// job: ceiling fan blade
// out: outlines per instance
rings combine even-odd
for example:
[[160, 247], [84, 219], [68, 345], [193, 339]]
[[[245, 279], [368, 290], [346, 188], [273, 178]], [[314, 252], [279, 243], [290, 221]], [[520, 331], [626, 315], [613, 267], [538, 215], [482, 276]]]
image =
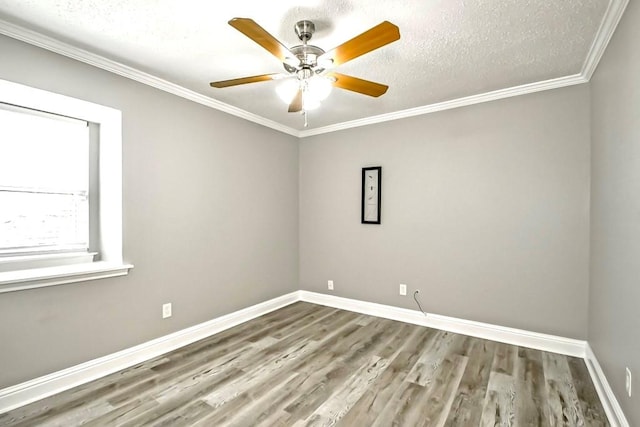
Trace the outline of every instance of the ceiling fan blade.
[[303, 94], [302, 89], [299, 89], [289, 106], [288, 112], [298, 112], [302, 111], [303, 106], [302, 98], [303, 100]]
[[333, 59], [333, 66], [337, 66], [390, 43], [400, 39], [399, 27], [387, 21], [385, 21], [380, 24], [357, 36], [320, 56], [317, 61], [320, 63], [324, 60]]
[[348, 90], [374, 97], [378, 97], [384, 94], [388, 90], [388, 86], [378, 83], [343, 74], [333, 72], [328, 74], [328, 76], [337, 79], [332, 85], [339, 88]]
[[223, 88], [231, 86], [240, 85], [250, 83], [272, 80], [277, 77], [282, 76], [278, 73], [273, 74], [266, 74], [228, 80], [213, 82], [210, 83], [210, 86], [217, 88]]
[[296, 56], [292, 53], [274, 37], [265, 30], [254, 21], [248, 18], [233, 18], [227, 23], [261, 46], [281, 61], [283, 61], [287, 58], [295, 57]]

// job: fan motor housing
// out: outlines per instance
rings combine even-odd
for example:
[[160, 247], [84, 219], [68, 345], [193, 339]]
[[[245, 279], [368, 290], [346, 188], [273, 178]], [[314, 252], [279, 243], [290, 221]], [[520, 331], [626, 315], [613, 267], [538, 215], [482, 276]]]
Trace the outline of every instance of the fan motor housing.
[[312, 37], [315, 31], [315, 24], [309, 20], [301, 20], [296, 23], [294, 27], [297, 36], [303, 44], [291, 48], [290, 50], [299, 61], [299, 66], [294, 66], [286, 62], [283, 63], [285, 70], [290, 73], [295, 73], [303, 69], [310, 69], [315, 71], [317, 64], [317, 58], [326, 52], [322, 49], [313, 45], [308, 45], [307, 43]]
[[317, 46], [309, 45], [305, 45], [293, 46], [290, 50], [300, 62], [300, 66], [295, 67], [286, 63], [283, 63], [284, 68], [290, 73], [294, 73], [302, 67], [306, 67], [314, 69], [317, 65], [317, 58], [326, 52]]

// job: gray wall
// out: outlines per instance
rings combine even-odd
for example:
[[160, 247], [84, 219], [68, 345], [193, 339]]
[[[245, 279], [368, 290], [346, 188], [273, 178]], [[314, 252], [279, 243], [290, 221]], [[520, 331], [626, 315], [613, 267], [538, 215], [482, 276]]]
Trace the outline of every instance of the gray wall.
[[[0, 78], [80, 98], [123, 110], [124, 259], [136, 265], [129, 276], [4, 294], [0, 294], [0, 388], [17, 383], [105, 355], [298, 289], [298, 139], [282, 134], [115, 75], [14, 40], [0, 36]], [[173, 302], [173, 318], [161, 320], [161, 304]]]
[[[631, 4], [592, 82], [578, 86], [308, 138], [300, 141], [285, 135], [0, 35], [0, 77], [121, 109], [124, 117], [124, 258], [137, 266], [125, 277], [0, 295], [0, 388], [108, 354], [300, 288], [325, 293], [327, 279], [335, 280], [336, 295], [415, 309], [410, 293], [419, 288], [426, 311], [581, 339], [588, 337], [630, 421], [640, 423], [638, 398], [628, 399], [624, 393], [624, 366], [629, 366], [640, 379], [639, 344], [640, 317], [632, 303], [640, 300], [640, 292], [633, 280], [639, 274], [640, 228], [637, 224], [639, 161], [640, 57], [632, 42], [638, 39], [639, 5]], [[360, 169], [374, 164], [383, 166], [383, 225], [360, 225]], [[590, 162], [592, 167], [591, 282], [589, 302], [589, 194]], [[164, 301], [174, 303], [174, 317], [162, 321], [159, 308]], [[409, 297], [397, 296], [399, 282], [409, 284]]]
[[[300, 141], [300, 277], [302, 289], [327, 293], [327, 279], [335, 280], [335, 295], [416, 309], [411, 293], [418, 288], [427, 312], [577, 338], [586, 339], [589, 241], [589, 86], [581, 85], [308, 138]], [[360, 225], [361, 167], [378, 165], [383, 167], [382, 225]], [[398, 296], [398, 283], [408, 284], [409, 296]]]
[[[591, 81], [592, 93], [592, 112], [591, 277], [589, 315], [589, 341], [632, 427], [640, 425], [640, 128], [640, 51], [637, 44], [640, 39], [640, 3], [631, 1], [613, 38]], [[635, 394], [630, 399], [625, 392], [625, 366], [633, 370]]]

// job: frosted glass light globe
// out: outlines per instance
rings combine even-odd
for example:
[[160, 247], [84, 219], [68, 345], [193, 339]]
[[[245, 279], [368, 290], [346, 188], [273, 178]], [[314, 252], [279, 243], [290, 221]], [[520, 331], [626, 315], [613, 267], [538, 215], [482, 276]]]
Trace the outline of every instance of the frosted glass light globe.
[[276, 88], [276, 93], [285, 104], [290, 104], [294, 98], [299, 89], [299, 80], [290, 78], [281, 82]]
[[330, 80], [324, 77], [318, 76], [314, 76], [308, 80], [307, 85], [308, 91], [314, 99], [318, 101], [322, 101], [326, 99], [329, 95], [332, 89], [332, 85]]
[[312, 110], [318, 108], [321, 102], [328, 97], [332, 89], [332, 82], [326, 77], [315, 76], [303, 81], [291, 78], [284, 80], [276, 87], [276, 92], [285, 104], [290, 104], [300, 89], [303, 88], [303, 110]]

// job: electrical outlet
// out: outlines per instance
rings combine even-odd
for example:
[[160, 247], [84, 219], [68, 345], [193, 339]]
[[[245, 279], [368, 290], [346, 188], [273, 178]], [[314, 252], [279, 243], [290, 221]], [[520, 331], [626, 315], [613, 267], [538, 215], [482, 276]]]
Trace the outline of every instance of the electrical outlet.
[[328, 280], [328, 290], [334, 290], [334, 284], [333, 280]]
[[172, 316], [172, 305], [171, 303], [167, 303], [162, 305], [162, 318], [168, 318]]
[[400, 284], [399, 287], [399, 295], [404, 296], [408, 295], [407, 294], [407, 285], [405, 284]]
[[625, 385], [626, 391], [629, 397], [631, 397], [632, 393], [632, 375], [630, 369], [627, 366], [626, 369]]

